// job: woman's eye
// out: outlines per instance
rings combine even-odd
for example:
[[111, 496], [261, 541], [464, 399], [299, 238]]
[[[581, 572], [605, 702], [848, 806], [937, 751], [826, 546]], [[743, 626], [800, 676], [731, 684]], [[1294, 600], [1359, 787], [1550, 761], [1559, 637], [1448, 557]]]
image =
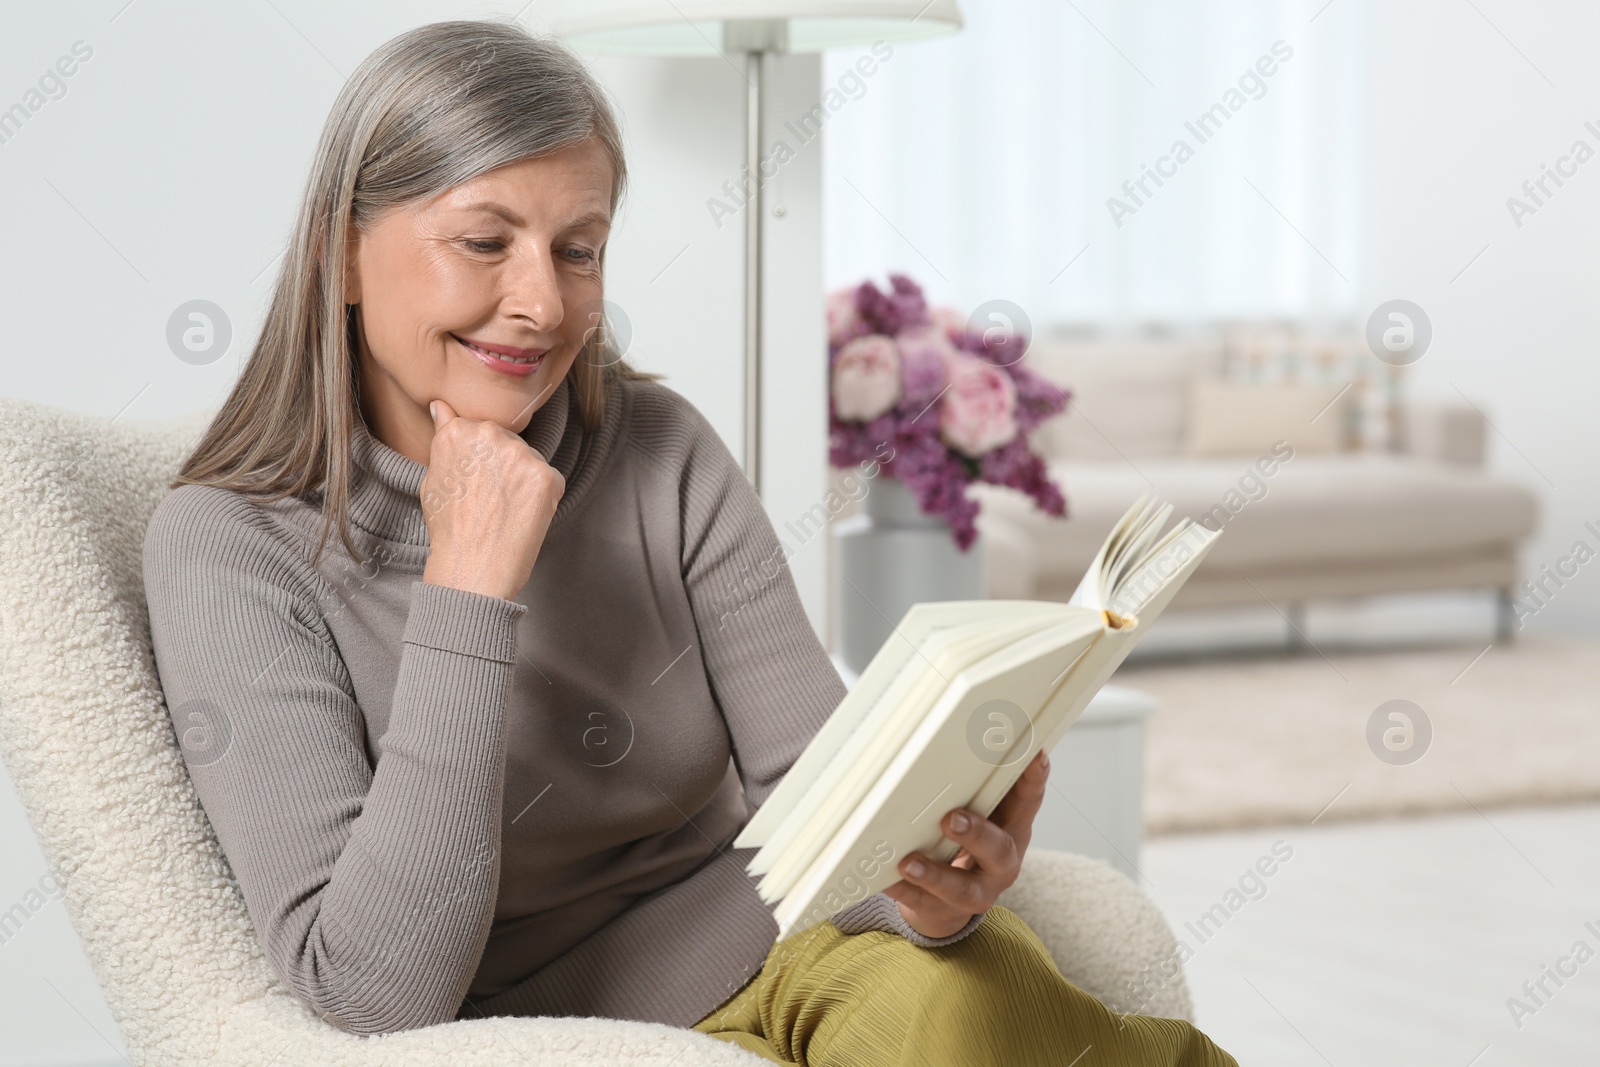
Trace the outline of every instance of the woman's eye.
[[503, 243], [497, 240], [488, 239], [476, 240], [469, 239], [465, 243], [470, 250], [481, 253], [490, 253], [498, 251], [503, 247]]
[[572, 260], [575, 262], [584, 262], [595, 259], [595, 255], [587, 250], [579, 248], [572, 248], [567, 251], [579, 254]]

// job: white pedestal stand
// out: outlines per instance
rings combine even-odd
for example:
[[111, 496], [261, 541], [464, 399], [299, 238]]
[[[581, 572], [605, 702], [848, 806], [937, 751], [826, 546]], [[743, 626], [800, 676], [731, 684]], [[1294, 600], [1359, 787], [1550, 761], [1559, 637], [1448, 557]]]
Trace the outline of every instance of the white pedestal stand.
[[982, 536], [964, 553], [956, 546], [948, 523], [921, 511], [912, 492], [899, 479], [876, 478], [863, 502], [863, 512], [833, 525], [838, 579], [834, 592], [838, 658], [858, 676], [912, 605], [918, 602], [984, 599], [985, 595]]

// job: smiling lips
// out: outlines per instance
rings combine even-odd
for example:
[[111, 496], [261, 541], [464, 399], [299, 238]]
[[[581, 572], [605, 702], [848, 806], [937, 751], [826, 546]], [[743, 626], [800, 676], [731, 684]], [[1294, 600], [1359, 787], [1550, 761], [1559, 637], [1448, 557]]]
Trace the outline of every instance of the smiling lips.
[[538, 368], [547, 349], [529, 348], [520, 348], [474, 341], [451, 334], [453, 338], [482, 363], [491, 369], [515, 376], [525, 376], [532, 373]]

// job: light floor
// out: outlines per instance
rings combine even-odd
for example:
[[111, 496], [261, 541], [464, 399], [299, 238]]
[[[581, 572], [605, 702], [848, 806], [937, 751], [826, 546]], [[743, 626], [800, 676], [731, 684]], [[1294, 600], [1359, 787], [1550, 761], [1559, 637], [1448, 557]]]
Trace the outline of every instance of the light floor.
[[[1381, 1067], [1393, 1065], [1586, 1067], [1600, 1062], [1600, 804], [1556, 808], [1510, 809], [1403, 820], [1336, 824], [1159, 838], [1146, 842], [1140, 861], [1146, 889], [1193, 952], [1186, 969], [1200, 1028], [1243, 1064], [1279, 1067]], [[1277, 841], [1293, 853], [1259, 889], [1249, 879], [1225, 923], [1207, 926], [1203, 943], [1187, 926], [1218, 902]], [[1524, 981], [1539, 981], [1545, 965], [1576, 973], [1559, 985], [1547, 977], [1536, 1001], [1522, 989]], [[1519, 997], [1533, 1012], [1515, 1021], [1506, 1001]]]

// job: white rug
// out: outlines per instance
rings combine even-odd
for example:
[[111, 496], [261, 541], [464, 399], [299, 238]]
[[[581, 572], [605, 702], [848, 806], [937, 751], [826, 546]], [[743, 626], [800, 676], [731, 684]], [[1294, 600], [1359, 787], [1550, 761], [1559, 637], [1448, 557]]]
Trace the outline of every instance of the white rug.
[[[1115, 681], [1155, 694], [1163, 707], [1147, 722], [1146, 831], [1155, 834], [1582, 800], [1600, 798], [1600, 642], [1522, 638], [1484, 651], [1483, 643], [1389, 652], [1308, 652], [1301, 656], [1220, 657], [1209, 661], [1125, 666]], [[1432, 724], [1432, 740], [1422, 758], [1403, 766], [1386, 763], [1368, 746], [1368, 722], [1376, 707], [1399, 698], [1419, 706]]]

